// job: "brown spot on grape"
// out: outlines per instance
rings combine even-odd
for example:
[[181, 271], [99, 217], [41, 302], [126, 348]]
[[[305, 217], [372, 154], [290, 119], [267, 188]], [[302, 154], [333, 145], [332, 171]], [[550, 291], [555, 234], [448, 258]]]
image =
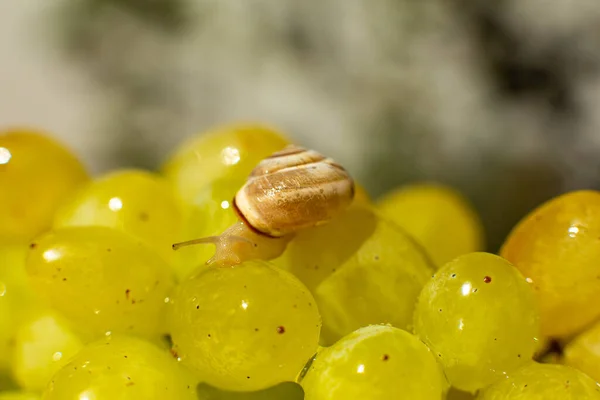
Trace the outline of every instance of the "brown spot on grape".
[[517, 357], [520, 358], [521, 358], [521, 354], [518, 354]]
[[176, 349], [172, 348], [170, 350], [171, 355], [176, 359], [179, 358], [179, 355]]
[[63, 278], [62, 281], [67, 281], [67, 278]]
[[456, 276], [456, 274], [454, 273], [450, 275], [452, 276], [450, 277], [455, 278]]
[[148, 221], [149, 219], [149, 214], [145, 212], [141, 212], [139, 215], [139, 219], [144, 222]]
[[379, 256], [377, 255], [373, 257], [375, 258], [374, 259], [375, 261], [379, 261]]
[[384, 354], [382, 357], [382, 360], [385, 361], [389, 360], [389, 356], [388, 354]]
[[132, 382], [128, 382], [126, 385], [126, 386], [130, 387], [128, 386], [132, 386], [136, 383]]
[[32, 249], [35, 249], [37, 247], [37, 243], [33, 242], [35, 243], [31, 243], [29, 247]]
[[211, 334], [206, 335], [209, 337], [207, 338], [211, 338]]
[[259, 331], [259, 328], [255, 328], [254, 331], [257, 332]]
[[200, 308], [198, 304], [196, 307], [197, 310]]
[[129, 357], [126, 355], [124, 355], [124, 358], [127, 359]]
[[490, 283], [492, 280], [493, 279], [489, 276], [485, 276], [484, 279], [484, 283]]
[[106, 248], [108, 249], [105, 251], [110, 252], [113, 250], [111, 248]]
[[279, 326], [277, 329], [277, 333], [280, 334], [286, 333], [285, 332], [285, 327], [283, 326]]
[[125, 294], [126, 298], [129, 299], [130, 297], [130, 291], [131, 293], [130, 289], [126, 289]]
[[250, 376], [247, 376], [247, 379], [250, 379]]

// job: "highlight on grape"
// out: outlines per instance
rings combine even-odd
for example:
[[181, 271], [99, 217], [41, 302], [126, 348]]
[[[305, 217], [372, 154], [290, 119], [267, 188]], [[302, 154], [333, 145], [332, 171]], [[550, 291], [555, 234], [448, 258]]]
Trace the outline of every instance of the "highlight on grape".
[[[343, 181], [350, 197], [340, 197], [338, 175], [318, 175], [342, 167], [325, 155], [316, 166], [315, 153], [298, 150], [287, 136], [268, 126], [230, 124], [196, 135], [172, 151], [157, 170], [121, 169], [93, 177], [66, 144], [58, 143], [49, 132], [34, 129], [0, 130], [0, 400], [253, 400], [352, 400], [357, 399], [482, 400], [600, 399], [600, 304], [600, 192], [589, 190], [566, 193], [536, 207], [515, 226], [497, 255], [486, 251], [484, 233], [478, 214], [461, 193], [440, 183], [412, 182], [373, 200], [358, 181]], [[250, 217], [254, 223], [285, 221], [287, 236], [278, 237], [261, 233], [238, 209], [235, 196], [251, 176], [255, 181], [243, 201], [260, 203], [269, 198], [270, 209]], [[309, 197], [337, 195], [329, 210]], [[206, 263], [215, 253], [215, 243], [222, 263]], [[271, 170], [254, 170], [266, 158]], [[178, 248], [175, 244], [189, 241], [200, 244]], [[274, 170], [287, 172], [274, 179]]]

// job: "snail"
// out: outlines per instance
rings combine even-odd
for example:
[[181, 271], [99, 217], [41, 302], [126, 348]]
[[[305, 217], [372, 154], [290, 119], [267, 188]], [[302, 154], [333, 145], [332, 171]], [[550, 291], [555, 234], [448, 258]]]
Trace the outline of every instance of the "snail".
[[254, 168], [243, 187], [235, 194], [232, 204], [239, 220], [220, 235], [191, 240], [174, 244], [172, 248], [176, 250], [184, 246], [206, 243], [214, 244], [216, 248], [215, 255], [207, 261], [208, 265], [230, 266], [252, 259], [271, 260], [281, 255], [294, 235], [301, 230], [325, 224], [350, 205], [354, 197], [355, 188], [354, 181], [346, 170], [334, 161], [312, 150], [308, 150], [295, 145], [291, 145], [263, 160]]

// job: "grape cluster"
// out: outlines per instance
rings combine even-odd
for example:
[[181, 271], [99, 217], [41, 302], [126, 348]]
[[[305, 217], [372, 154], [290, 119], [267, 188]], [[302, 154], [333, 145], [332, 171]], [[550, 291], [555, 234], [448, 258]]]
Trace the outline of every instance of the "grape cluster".
[[210, 246], [190, 246], [174, 252], [172, 245], [193, 238], [216, 236], [239, 221], [232, 201], [258, 162], [285, 148], [291, 141], [274, 129], [256, 125], [232, 125], [218, 128], [184, 142], [158, 171], [120, 170], [93, 178], [70, 151], [43, 132], [15, 130], [0, 133], [0, 400], [91, 400], [112, 399], [185, 400], [360, 399], [485, 400], [600, 399], [600, 304], [595, 301], [600, 289], [600, 191], [569, 192], [537, 207], [514, 228], [498, 255], [485, 252], [481, 221], [466, 199], [450, 188], [429, 182], [398, 188], [375, 203], [358, 183], [351, 204], [327, 223], [299, 230], [285, 245], [285, 252], [271, 261], [257, 256], [231, 265], [206, 265], [213, 252]]

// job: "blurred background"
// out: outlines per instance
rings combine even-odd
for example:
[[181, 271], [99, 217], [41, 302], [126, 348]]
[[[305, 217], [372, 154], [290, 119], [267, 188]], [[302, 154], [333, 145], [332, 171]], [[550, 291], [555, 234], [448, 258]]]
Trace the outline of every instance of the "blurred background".
[[600, 2], [596, 0], [303, 0], [22, 0], [0, 2], [0, 126], [25, 125], [47, 129], [75, 150], [95, 174], [119, 167], [156, 168], [182, 139], [219, 124], [240, 121], [262, 121], [277, 126], [301, 144], [322, 151], [346, 165], [374, 197], [409, 181], [434, 180], [449, 184], [464, 192], [481, 214], [487, 231], [489, 249], [494, 251], [517, 220], [537, 204], [557, 194], [578, 188], [600, 188]]

